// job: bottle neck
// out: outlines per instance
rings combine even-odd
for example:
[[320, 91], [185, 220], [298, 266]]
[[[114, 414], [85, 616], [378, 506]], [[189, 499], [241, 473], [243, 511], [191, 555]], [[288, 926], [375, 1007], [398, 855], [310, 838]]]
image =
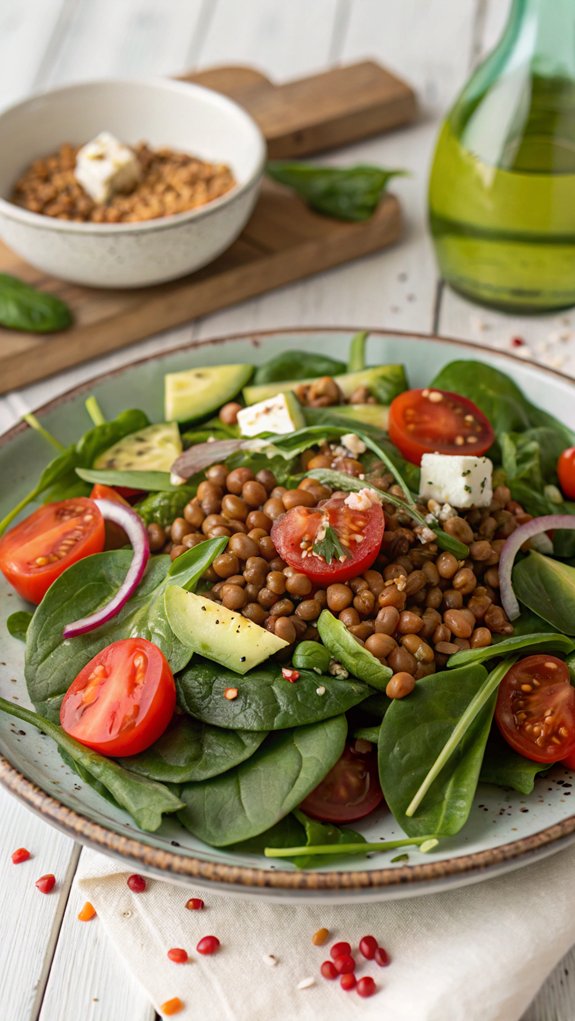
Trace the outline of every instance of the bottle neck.
[[544, 76], [575, 77], [575, 3], [571, 0], [513, 0], [508, 21], [502, 42], [506, 40], [512, 44], [516, 56], [529, 62], [534, 72]]

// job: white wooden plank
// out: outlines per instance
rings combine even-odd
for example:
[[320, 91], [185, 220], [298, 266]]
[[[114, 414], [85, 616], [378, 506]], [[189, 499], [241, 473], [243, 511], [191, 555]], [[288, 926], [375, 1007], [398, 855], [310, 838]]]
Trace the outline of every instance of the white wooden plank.
[[21, 98], [33, 88], [38, 68], [58, 22], [58, 17], [63, 5], [63, 0], [42, 0], [42, 3], [21, 0], [17, 3], [11, 3], [6, 0], [0, 7], [0, 107], [4, 107]]

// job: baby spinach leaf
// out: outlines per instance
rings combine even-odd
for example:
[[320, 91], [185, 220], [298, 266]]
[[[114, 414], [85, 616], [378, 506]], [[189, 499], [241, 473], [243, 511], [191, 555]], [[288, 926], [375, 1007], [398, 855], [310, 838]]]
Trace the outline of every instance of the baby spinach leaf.
[[69, 306], [57, 296], [39, 290], [8, 274], [0, 273], [0, 325], [7, 328], [38, 333], [50, 333], [68, 328], [73, 320]]
[[565, 635], [555, 632], [546, 632], [523, 635], [515, 635], [503, 639], [492, 646], [463, 650], [450, 656], [447, 664], [448, 668], [465, 666], [475, 663], [483, 663], [489, 660], [511, 655], [517, 652], [526, 651], [543, 647], [543, 652], [561, 652], [566, 654], [575, 650], [575, 642]]
[[221, 847], [247, 840], [267, 830], [299, 805], [329, 771], [343, 752], [347, 731], [345, 716], [338, 716], [327, 721], [270, 735], [250, 759], [234, 769], [203, 783], [186, 784], [180, 793], [186, 807], [178, 816], [183, 825], [198, 838], [215, 847]]
[[182, 516], [185, 506], [197, 493], [197, 483], [192, 484], [189, 483], [182, 485], [172, 491], [166, 491], [150, 493], [139, 503], [134, 507], [147, 525], [154, 522], [165, 528], [171, 524], [176, 517]]
[[176, 584], [192, 590], [212, 561], [225, 547], [227, 539], [214, 539], [198, 545], [173, 562], [166, 556], [152, 557], [142, 582], [130, 600], [116, 617], [106, 625], [87, 634], [63, 641], [62, 632], [65, 624], [91, 613], [108, 602], [125, 577], [132, 555], [131, 550], [115, 550], [88, 557], [68, 568], [53, 584], [35, 612], [27, 637], [25, 671], [29, 694], [36, 707], [50, 718], [57, 719], [61, 698], [77, 674], [102, 648], [120, 639], [138, 636], [154, 642], [162, 650], [174, 672], [182, 669], [189, 661], [192, 652], [179, 642], [169, 626], [164, 608], [163, 596], [167, 585]]
[[370, 695], [366, 700], [361, 703], [361, 714], [365, 713], [370, 717], [374, 717], [381, 720], [391, 705], [393, 701], [383, 692], [378, 691]]
[[[304, 830], [304, 838], [300, 844], [311, 849], [318, 846], [337, 845], [364, 844], [366, 841], [364, 836], [350, 828], [341, 828], [331, 823], [324, 823], [310, 818], [300, 811], [296, 809], [293, 814]], [[336, 855], [317, 856], [312, 854], [294, 856], [292, 860], [295, 866], [302, 869], [316, 868], [326, 864], [332, 864]], [[358, 853], [361, 853], [361, 848], [358, 848]]]
[[335, 617], [329, 610], [325, 609], [321, 612], [317, 625], [320, 638], [335, 660], [343, 665], [350, 674], [374, 688], [384, 691], [393, 672], [389, 667], [383, 665], [368, 649], [361, 645], [357, 641], [341, 620]]
[[266, 732], [227, 730], [211, 726], [187, 716], [176, 716], [164, 734], [150, 748], [136, 756], [122, 759], [122, 764], [130, 770], [161, 782], [180, 783], [205, 780], [227, 771], [249, 758], [261, 744], [266, 736]]
[[62, 483], [64, 480], [68, 483], [76, 481], [75, 468], [79, 462], [77, 453], [74, 447], [70, 447], [50, 461], [42, 473], [37, 483], [12, 509], [0, 522], [0, 534], [2, 534], [11, 522], [17, 517], [19, 513], [58, 483]]
[[346, 372], [346, 363], [328, 356], [300, 350], [289, 350], [281, 353], [257, 368], [251, 385], [257, 385], [275, 382], [301, 380], [325, 376], [335, 376]]
[[332, 656], [327, 648], [319, 642], [313, 641], [303, 641], [296, 646], [292, 657], [292, 663], [295, 669], [302, 669], [311, 670], [319, 674], [327, 674]]
[[163, 814], [177, 812], [184, 804], [165, 786], [132, 773], [117, 763], [78, 743], [53, 722], [29, 710], [0, 698], [0, 710], [36, 727], [50, 736], [64, 753], [73, 760], [87, 780], [103, 785], [117, 803], [129, 813], [141, 829], [152, 832], [158, 829], [161, 824]]
[[461, 721], [478, 695], [484, 692], [488, 674], [480, 664], [438, 673], [419, 680], [414, 691], [408, 698], [393, 701], [383, 720], [378, 745], [380, 779], [386, 801], [395, 818], [409, 836], [420, 836], [424, 834], [452, 835], [458, 832], [467, 820], [476, 789], [495, 704], [495, 692], [490, 694], [477, 714], [466, 728], [465, 732], [426, 794], [420, 806], [412, 816], [406, 814], [415, 796], [420, 790]]
[[7, 630], [12, 637], [21, 641], [25, 642], [28, 629], [32, 620], [33, 614], [27, 611], [17, 611], [9, 616], [6, 622]]
[[[194, 657], [193, 662], [176, 680], [179, 702], [187, 712], [206, 723], [223, 728], [256, 731], [280, 730], [313, 723], [339, 715], [361, 702], [369, 693], [369, 687], [358, 682], [318, 675], [312, 671], [301, 670], [297, 681], [293, 684], [283, 678], [280, 665], [271, 663], [250, 671], [243, 676], [199, 657]], [[230, 687], [238, 688], [238, 696], [232, 700], [224, 698], [224, 691]]]
[[148, 416], [141, 409], [127, 409], [111, 420], [102, 422], [86, 432], [75, 445], [82, 465], [90, 467], [99, 455], [103, 453], [110, 447], [125, 437], [150, 425]]
[[535, 762], [517, 753], [506, 743], [497, 730], [493, 728], [488, 741], [480, 774], [480, 782], [512, 789], [526, 795], [532, 793], [537, 775], [549, 771], [549, 764]]
[[324, 215], [343, 220], [360, 221], [368, 219], [373, 215], [391, 178], [404, 175], [405, 171], [384, 169], [374, 166], [362, 165], [346, 168], [324, 167], [297, 162], [272, 161], [267, 164], [266, 173], [274, 180], [291, 188], [314, 210]]
[[361, 727], [353, 730], [353, 735], [354, 739], [367, 741], [374, 744], [378, 745], [380, 727]]
[[519, 601], [560, 631], [567, 635], [575, 635], [575, 567], [542, 555], [534, 551], [530, 551], [527, 557], [516, 563], [512, 574], [514, 591]]
[[83, 480], [93, 485], [98, 483], [116, 487], [126, 487], [148, 492], [172, 492], [180, 487], [171, 483], [171, 477], [169, 472], [157, 471], [120, 470], [112, 469], [91, 469], [79, 467], [76, 474]]

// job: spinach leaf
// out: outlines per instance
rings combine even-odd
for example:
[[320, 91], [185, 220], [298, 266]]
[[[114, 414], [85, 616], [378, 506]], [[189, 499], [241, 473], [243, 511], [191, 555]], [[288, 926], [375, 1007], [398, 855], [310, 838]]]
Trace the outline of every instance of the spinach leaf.
[[7, 328], [38, 333], [54, 332], [68, 328], [73, 320], [69, 306], [62, 300], [54, 295], [39, 290], [11, 275], [2, 273], [0, 277], [0, 325]]
[[448, 668], [465, 666], [475, 663], [483, 663], [489, 660], [508, 656], [520, 651], [525, 651], [542, 647], [544, 652], [560, 652], [566, 654], [575, 650], [575, 642], [565, 635], [555, 632], [546, 632], [510, 636], [491, 646], [464, 650], [450, 656], [447, 664]]
[[302, 844], [305, 840], [305, 835], [303, 827], [292, 812], [268, 829], [254, 837], [236, 844], [228, 845], [229, 849], [241, 854], [263, 854], [266, 847], [283, 848]]
[[275, 382], [301, 380], [325, 376], [335, 376], [346, 372], [346, 364], [329, 356], [300, 350], [289, 350], [281, 353], [257, 368], [251, 385], [257, 385]]
[[[395, 818], [409, 836], [420, 836], [425, 834], [452, 835], [458, 832], [467, 820], [476, 789], [495, 704], [495, 691], [484, 698], [488, 676], [482, 665], [473, 666], [433, 674], [419, 681], [414, 691], [408, 698], [394, 701], [384, 717], [380, 732], [378, 748], [380, 779], [386, 801]], [[436, 765], [445, 748], [479, 696], [484, 703], [469, 724], [436, 778], [429, 787], [421, 805], [412, 816], [407, 813]]]
[[297, 669], [302, 669], [311, 670], [319, 674], [327, 674], [332, 656], [327, 648], [319, 642], [306, 640], [298, 644], [293, 652], [292, 661], [293, 667]]
[[[522, 433], [508, 433], [500, 437], [502, 461], [506, 482], [514, 498], [530, 513], [535, 516], [560, 513], [575, 513], [575, 504], [561, 500], [556, 469], [557, 459], [565, 448], [565, 435], [555, 428], [542, 426], [529, 429]], [[560, 530], [555, 533], [553, 540], [555, 554], [561, 557], [575, 556], [575, 531]]]
[[526, 795], [532, 793], [537, 775], [549, 771], [550, 764], [534, 762], [517, 753], [506, 743], [497, 730], [493, 728], [488, 741], [479, 778], [481, 782], [512, 789]]
[[367, 741], [373, 744], [378, 744], [380, 727], [361, 727], [353, 730], [353, 735], [354, 739]]
[[90, 469], [79, 467], [76, 474], [83, 480], [92, 484], [99, 483], [116, 487], [126, 487], [148, 492], [172, 492], [180, 488], [171, 482], [170, 472], [156, 471], [120, 470], [112, 469]]
[[37, 483], [12, 509], [0, 522], [0, 534], [2, 534], [15, 517], [32, 502], [56, 485], [64, 480], [69, 483], [76, 481], [75, 468], [78, 463], [78, 456], [74, 447], [70, 447], [50, 461], [42, 473]]
[[[304, 834], [304, 839], [299, 842], [304, 846], [312, 848], [317, 846], [336, 845], [365, 844], [365, 837], [351, 828], [342, 829], [331, 823], [324, 823], [310, 818], [296, 808], [294, 815], [297, 821], [301, 824]], [[293, 856], [292, 861], [299, 869], [307, 869], [333, 863], [333, 856], [318, 856], [313, 854]], [[358, 853], [361, 853], [361, 848], [358, 848]]]
[[166, 587], [173, 583], [192, 590], [211, 562], [225, 547], [226, 539], [214, 539], [200, 544], [172, 562], [168, 556], [153, 557], [142, 582], [131, 599], [117, 616], [106, 625], [87, 634], [63, 641], [62, 632], [65, 624], [94, 611], [107, 603], [125, 577], [132, 555], [130, 550], [117, 550], [94, 555], [72, 565], [55, 581], [37, 609], [28, 631], [26, 647], [25, 672], [29, 694], [36, 707], [52, 719], [57, 719], [62, 697], [76, 675], [102, 648], [120, 639], [138, 636], [154, 642], [166, 656], [174, 672], [182, 669], [189, 661], [192, 652], [180, 643], [169, 626], [165, 612], [163, 598]]
[[140, 502], [134, 508], [147, 525], [154, 522], [165, 528], [171, 524], [176, 517], [182, 516], [185, 506], [197, 493], [197, 484], [188, 484], [171, 491], [167, 491], [150, 493]]
[[366, 648], [358, 643], [342, 622], [328, 610], [323, 609], [317, 622], [317, 626], [320, 638], [335, 660], [343, 665], [350, 674], [374, 688], [384, 691], [393, 672], [390, 667], [385, 666]]
[[7, 630], [12, 637], [21, 641], [25, 642], [28, 629], [32, 620], [33, 614], [27, 611], [17, 611], [9, 616], [6, 622]]
[[375, 166], [359, 165], [348, 168], [324, 167], [297, 162], [271, 161], [266, 165], [266, 174], [274, 180], [291, 188], [314, 210], [324, 215], [343, 220], [362, 221], [370, 218], [374, 213], [391, 178], [404, 175], [404, 171], [383, 169]]
[[186, 807], [178, 816], [181, 822], [196, 837], [215, 847], [222, 847], [254, 837], [268, 829], [298, 806], [330, 770], [343, 752], [347, 731], [345, 716], [338, 716], [327, 721], [270, 735], [250, 759], [234, 769], [210, 780], [195, 784], [186, 784], [180, 793]]
[[[370, 690], [366, 685], [329, 676], [318, 676], [315, 672], [302, 670], [296, 683], [290, 683], [283, 678], [280, 666], [272, 663], [252, 670], [243, 676], [195, 656], [193, 662], [176, 680], [180, 705], [190, 714], [206, 723], [225, 728], [258, 731], [280, 730], [318, 722], [343, 713], [366, 698]], [[232, 700], [225, 699], [224, 691], [229, 687], [237, 688], [238, 696]]]
[[370, 695], [366, 700], [361, 703], [361, 713], [365, 713], [370, 717], [374, 717], [381, 720], [391, 705], [393, 701], [381, 691]]
[[88, 782], [96, 781], [94, 786], [103, 785], [116, 802], [129, 813], [141, 829], [152, 832], [158, 829], [161, 824], [163, 814], [177, 812], [184, 804], [165, 786], [130, 772], [117, 763], [87, 748], [70, 737], [56, 724], [29, 710], [0, 698], [0, 710], [36, 727], [50, 736], [64, 753], [71, 758]]
[[361, 331], [354, 335], [350, 343], [350, 348], [348, 358], [347, 370], [349, 373], [364, 370], [366, 366], [366, 343], [369, 335], [369, 331]]
[[516, 563], [512, 576], [514, 590], [518, 600], [564, 634], [575, 635], [575, 567], [542, 555], [534, 551], [530, 551], [527, 557]]
[[161, 782], [180, 783], [205, 780], [227, 771], [249, 758], [261, 744], [266, 736], [266, 732], [232, 731], [210, 726], [187, 716], [176, 716], [164, 734], [148, 749], [136, 756], [123, 759], [123, 765], [130, 770]]

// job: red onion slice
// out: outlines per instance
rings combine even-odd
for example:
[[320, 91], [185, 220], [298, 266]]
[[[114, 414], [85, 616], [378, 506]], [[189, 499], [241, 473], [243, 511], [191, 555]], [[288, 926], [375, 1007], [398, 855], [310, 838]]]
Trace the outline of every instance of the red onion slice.
[[499, 564], [500, 594], [502, 606], [510, 622], [520, 616], [520, 607], [512, 586], [512, 570], [516, 555], [522, 545], [528, 540], [542, 533], [554, 530], [575, 530], [575, 515], [557, 515], [539, 516], [517, 528], [507, 539], [502, 549]]
[[125, 532], [133, 548], [133, 557], [123, 583], [109, 602], [104, 606], [88, 616], [66, 625], [63, 631], [63, 637], [67, 639], [87, 633], [103, 625], [116, 616], [137, 588], [144, 574], [150, 554], [148, 535], [145, 525], [139, 515], [128, 506], [105, 499], [95, 499], [95, 503], [105, 520], [118, 524]]

